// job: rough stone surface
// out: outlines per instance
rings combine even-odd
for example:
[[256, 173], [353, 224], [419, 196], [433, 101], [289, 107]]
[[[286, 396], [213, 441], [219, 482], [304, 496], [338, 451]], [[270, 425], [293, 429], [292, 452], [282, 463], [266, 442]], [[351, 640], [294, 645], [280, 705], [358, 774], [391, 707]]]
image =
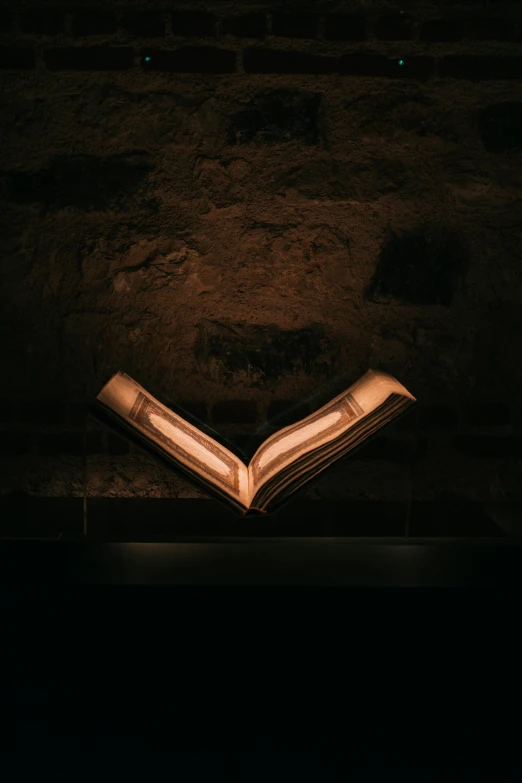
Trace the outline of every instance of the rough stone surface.
[[196, 357], [204, 374], [227, 385], [233, 384], [236, 378], [245, 377], [253, 388], [264, 387], [267, 382], [273, 382], [284, 376], [292, 376], [299, 372], [318, 377], [324, 377], [335, 371], [339, 349], [326, 337], [322, 326], [297, 330], [284, 330], [272, 325], [247, 325], [204, 321], [199, 324], [199, 334], [196, 346]]
[[39, 202], [52, 211], [73, 207], [82, 211], [103, 211], [111, 207], [121, 210], [126, 207], [126, 202], [139, 188], [143, 180], [152, 169], [152, 165], [147, 163], [147, 156], [139, 155], [126, 154], [103, 158], [88, 155], [78, 156], [59, 156], [51, 161], [45, 169], [34, 171], [11, 171], [6, 174], [8, 195], [11, 203], [23, 205]]
[[510, 102], [490, 105], [479, 113], [479, 131], [482, 142], [486, 151], [497, 153], [522, 148], [522, 103]]
[[[0, 15], [0, 204], [0, 317], [2, 340], [3, 397], [19, 412], [2, 416], [1, 494], [21, 487], [32, 494], [81, 496], [85, 490], [81, 410], [119, 368], [159, 396], [203, 402], [210, 413], [219, 402], [242, 401], [257, 410], [262, 423], [276, 400], [327, 402], [371, 366], [392, 372], [425, 404], [447, 412], [449, 426], [435, 424], [421, 434], [430, 443], [413, 468], [381, 458], [344, 460], [301, 490], [309, 498], [428, 499], [446, 490], [482, 500], [522, 500], [521, 459], [498, 456], [516, 441], [498, 441], [499, 452], [478, 460], [455, 449], [455, 434], [471, 435], [457, 412], [477, 399], [516, 407], [522, 384], [522, 200], [520, 3], [464, 3], [407, 3], [403, 21], [391, 1], [362, 2], [356, 10], [336, 1], [180, 3], [166, 10], [131, 0], [70, 4], [53, 0], [54, 15], [32, 11], [33, 4], [7, 0]], [[103, 437], [110, 453], [89, 454], [87, 488], [90, 495], [205, 497], [209, 495], [148, 455]], [[227, 430], [226, 422], [214, 428], [252, 446], [258, 422]], [[67, 414], [64, 424], [45, 422], [44, 401], [58, 401]], [[272, 35], [272, 14], [302, 14], [302, 23], [283, 21]], [[76, 454], [39, 454], [38, 445], [73, 450]]]
[[256, 96], [243, 110], [231, 116], [227, 136], [230, 145], [242, 145], [254, 142], [272, 142], [282, 143], [294, 140], [309, 144], [318, 144], [320, 137], [320, 117], [321, 95], [289, 90], [278, 90]]
[[392, 234], [382, 249], [373, 279], [368, 290], [368, 296], [375, 301], [388, 302], [394, 300], [403, 304], [425, 305], [434, 304], [450, 305], [460, 277], [467, 266], [468, 257], [459, 245], [459, 237], [450, 235], [444, 236], [444, 228], [429, 226], [419, 228], [402, 236]]

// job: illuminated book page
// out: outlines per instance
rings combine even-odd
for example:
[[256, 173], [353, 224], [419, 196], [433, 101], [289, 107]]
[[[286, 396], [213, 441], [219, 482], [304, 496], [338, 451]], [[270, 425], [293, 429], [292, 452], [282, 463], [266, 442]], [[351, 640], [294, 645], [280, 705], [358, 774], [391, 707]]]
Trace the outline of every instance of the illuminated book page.
[[320, 447], [341, 435], [376, 409], [394, 392], [415, 399], [397, 380], [387, 374], [370, 370], [351, 387], [314, 413], [295, 424], [281, 429], [261, 445], [254, 455], [249, 466], [250, 483], [254, 494], [267, 481], [290, 464], [296, 461], [305, 454]]
[[248, 470], [238, 457], [193, 426], [148, 394], [143, 388], [124, 373], [118, 373], [104, 386], [97, 399], [120, 416], [148, 439], [155, 443], [177, 461], [201, 475], [225, 492], [231, 495], [244, 505], [248, 507]]

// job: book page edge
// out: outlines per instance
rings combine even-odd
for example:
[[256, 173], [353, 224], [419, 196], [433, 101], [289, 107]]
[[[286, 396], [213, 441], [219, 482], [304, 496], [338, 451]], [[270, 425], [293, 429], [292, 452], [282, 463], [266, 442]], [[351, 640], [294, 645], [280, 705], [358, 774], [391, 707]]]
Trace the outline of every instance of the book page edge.
[[273, 438], [279, 437], [281, 434], [303, 425], [306, 420], [321, 413], [320, 412], [339, 401], [357, 385], [362, 383], [365, 379], [369, 380], [372, 378], [383, 381], [390, 386], [390, 392], [393, 393], [393, 390], [405, 397], [411, 399], [412, 403], [417, 402], [417, 399], [395, 377], [390, 374], [380, 370], [375, 370], [370, 368], [356, 381], [339, 394], [334, 397], [318, 409], [302, 419], [278, 430], [270, 435], [258, 448], [251, 458], [247, 466], [248, 474], [248, 478], [249, 494], [252, 500], [254, 496], [254, 484], [251, 467], [255, 458], [258, 454], [260, 450], [267, 446]]
[[[237, 464], [240, 472], [244, 477], [243, 488], [238, 495], [221, 490], [239, 502], [247, 511], [251, 501], [250, 477], [248, 467], [239, 457], [206, 433], [204, 433], [180, 415], [174, 412], [149, 392], [130, 376], [122, 371], [117, 371], [108, 380], [96, 396], [96, 402], [100, 405], [107, 408], [128, 423], [127, 424], [155, 447], [160, 448], [154, 439], [149, 437], [142, 429], [129, 419], [127, 415], [123, 414], [109, 406], [102, 398], [109, 395], [108, 389], [110, 385], [120, 380], [131, 383], [136, 390], [140, 391], [171, 416], [182, 421], [184, 425], [196, 433], [203, 435]], [[183, 460], [173, 455], [166, 449], [160, 449], [167, 453], [174, 461], [179, 463], [190, 471], [190, 466], [186, 466]], [[215, 486], [211, 478], [205, 476], [205, 481], [208, 485]]]

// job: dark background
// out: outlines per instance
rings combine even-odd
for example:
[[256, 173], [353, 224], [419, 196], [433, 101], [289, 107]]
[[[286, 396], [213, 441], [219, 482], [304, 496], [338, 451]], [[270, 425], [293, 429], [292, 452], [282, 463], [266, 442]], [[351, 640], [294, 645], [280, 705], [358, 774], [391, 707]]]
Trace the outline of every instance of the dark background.
[[138, 779], [160, 779], [170, 770], [179, 770], [183, 780], [195, 780], [218, 771], [239, 769], [252, 780], [283, 779], [297, 770], [306, 779], [338, 779], [339, 775], [357, 774], [359, 779], [387, 781], [408, 774], [426, 780], [512, 781], [519, 778], [520, 687], [517, 619], [520, 594], [501, 590], [385, 590], [272, 589], [52, 588], [40, 585], [38, 589], [12, 592], [4, 604], [7, 633], [3, 649], [7, 654], [5, 693], [10, 721], [3, 734], [4, 759], [15, 758], [13, 770], [52, 770], [88, 780], [95, 770], [103, 780], [122, 770]]
[[[521, 501], [521, 286], [522, 6], [521, 2], [301, 2], [255, 3], [13, 2], [0, 7], [0, 132], [2, 400], [0, 486], [10, 536], [24, 523], [35, 536], [46, 515], [33, 504], [42, 498], [69, 502], [80, 526], [83, 495], [97, 502], [99, 530], [112, 516], [103, 502], [160, 499], [208, 500], [208, 494], [85, 415], [107, 377], [121, 368], [157, 396], [167, 397], [250, 456], [260, 437], [309, 412], [375, 366], [394, 373], [419, 400], [416, 412], [388, 429], [377, 443], [338, 464], [301, 490], [302, 500], [323, 502], [410, 504], [449, 496], [480, 508]], [[510, 591], [322, 591], [260, 595], [251, 591], [52, 588], [41, 584], [2, 587], [7, 631], [5, 679], [9, 726], [2, 751], [16, 780], [24, 763], [87, 778], [109, 776], [123, 759], [129, 778], [165, 774], [165, 748], [181, 747], [184, 779], [218, 763], [209, 748], [232, 750], [243, 779], [269, 779], [273, 774], [269, 742], [295, 748], [292, 771], [332, 774], [349, 744], [361, 776], [404, 779], [413, 766], [416, 779], [517, 779], [507, 751], [519, 729], [518, 598]], [[447, 734], [460, 736], [450, 754], [435, 762]], [[465, 513], [446, 514], [444, 524], [463, 520]]]

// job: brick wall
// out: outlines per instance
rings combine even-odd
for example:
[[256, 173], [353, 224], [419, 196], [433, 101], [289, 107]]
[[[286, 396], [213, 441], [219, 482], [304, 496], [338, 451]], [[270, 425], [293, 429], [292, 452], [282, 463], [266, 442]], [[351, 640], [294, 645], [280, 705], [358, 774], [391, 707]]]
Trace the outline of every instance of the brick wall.
[[1, 495], [16, 489], [46, 495], [103, 495], [205, 497], [186, 480], [84, 414], [110, 374], [122, 368], [157, 395], [168, 395], [218, 436], [229, 439], [248, 458], [267, 435], [318, 407], [372, 366], [394, 373], [419, 399], [418, 410], [302, 489], [310, 498], [429, 499], [449, 490], [480, 501], [522, 500], [521, 312], [522, 186], [522, 2], [327, 2], [172, 3], [168, 9], [133, 2], [5, 3], [0, 11], [1, 152], [0, 157], [3, 402], [0, 408]]

